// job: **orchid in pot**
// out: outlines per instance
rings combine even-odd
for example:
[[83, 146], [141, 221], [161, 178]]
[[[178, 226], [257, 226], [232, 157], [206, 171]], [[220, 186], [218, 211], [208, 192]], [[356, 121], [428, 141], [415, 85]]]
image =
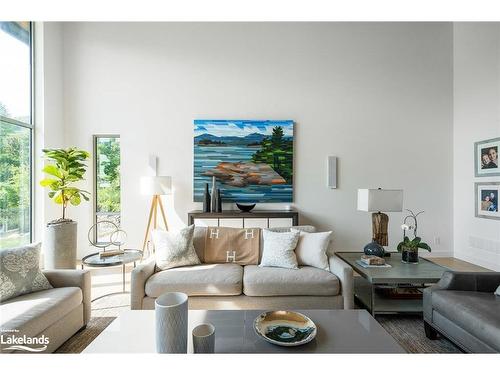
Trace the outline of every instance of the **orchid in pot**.
[[[405, 217], [401, 226], [403, 230], [403, 241], [398, 244], [397, 247], [398, 252], [402, 252], [402, 262], [407, 263], [418, 263], [418, 249], [424, 249], [430, 252], [431, 250], [429, 245], [421, 241], [421, 239], [417, 234], [418, 223], [417, 219], [418, 215], [422, 214], [425, 211], [421, 211], [416, 214], [412, 211], [408, 209], [406, 209], [410, 214]], [[413, 239], [409, 240], [411, 239], [406, 235], [407, 231], [413, 231]]]

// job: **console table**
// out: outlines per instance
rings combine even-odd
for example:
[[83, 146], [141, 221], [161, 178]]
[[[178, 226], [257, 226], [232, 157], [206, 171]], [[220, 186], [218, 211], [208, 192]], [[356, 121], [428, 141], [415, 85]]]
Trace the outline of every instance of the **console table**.
[[192, 211], [188, 213], [188, 221], [189, 225], [195, 224], [197, 226], [219, 226], [241, 228], [262, 228], [285, 227], [294, 226], [298, 225], [299, 220], [297, 211], [289, 210], [257, 210], [249, 212], [244, 212], [237, 210], [230, 210], [219, 212], [211, 212], [207, 213], [200, 210], [196, 211]]

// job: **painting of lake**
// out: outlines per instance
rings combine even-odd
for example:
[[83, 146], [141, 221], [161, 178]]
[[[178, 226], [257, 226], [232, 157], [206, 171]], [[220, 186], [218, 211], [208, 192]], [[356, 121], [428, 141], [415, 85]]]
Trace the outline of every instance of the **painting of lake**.
[[293, 121], [289, 120], [276, 121], [272, 120], [194, 120], [194, 202], [202, 202], [206, 182], [211, 190], [212, 177], [216, 178], [218, 188], [220, 188], [223, 202], [256, 203], [293, 202]]

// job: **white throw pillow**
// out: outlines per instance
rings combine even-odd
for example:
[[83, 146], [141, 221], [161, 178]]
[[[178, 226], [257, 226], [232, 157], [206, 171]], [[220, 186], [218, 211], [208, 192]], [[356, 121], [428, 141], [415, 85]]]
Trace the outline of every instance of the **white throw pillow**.
[[298, 265], [296, 256], [294, 250], [296, 248], [299, 237], [299, 232], [286, 232], [280, 233], [264, 229], [263, 231], [263, 252], [260, 267], [277, 267], [293, 269], [297, 269]]
[[499, 285], [495, 292], [495, 295], [500, 296], [500, 285]]
[[155, 258], [157, 268], [161, 270], [190, 265], [194, 265], [201, 264], [193, 245], [194, 224], [179, 231], [174, 231], [154, 230], [152, 233], [153, 242], [155, 247]]
[[295, 253], [297, 257], [298, 265], [305, 266], [310, 266], [325, 270], [329, 270], [329, 266], [327, 252], [330, 242], [332, 233], [331, 231], [323, 232], [310, 233], [291, 228], [291, 232], [299, 232], [299, 238]]

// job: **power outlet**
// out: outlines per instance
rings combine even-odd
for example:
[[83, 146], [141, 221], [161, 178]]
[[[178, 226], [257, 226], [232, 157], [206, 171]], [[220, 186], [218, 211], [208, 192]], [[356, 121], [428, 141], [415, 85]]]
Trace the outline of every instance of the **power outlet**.
[[434, 245], [440, 245], [440, 238], [439, 236], [435, 236], [434, 239]]

